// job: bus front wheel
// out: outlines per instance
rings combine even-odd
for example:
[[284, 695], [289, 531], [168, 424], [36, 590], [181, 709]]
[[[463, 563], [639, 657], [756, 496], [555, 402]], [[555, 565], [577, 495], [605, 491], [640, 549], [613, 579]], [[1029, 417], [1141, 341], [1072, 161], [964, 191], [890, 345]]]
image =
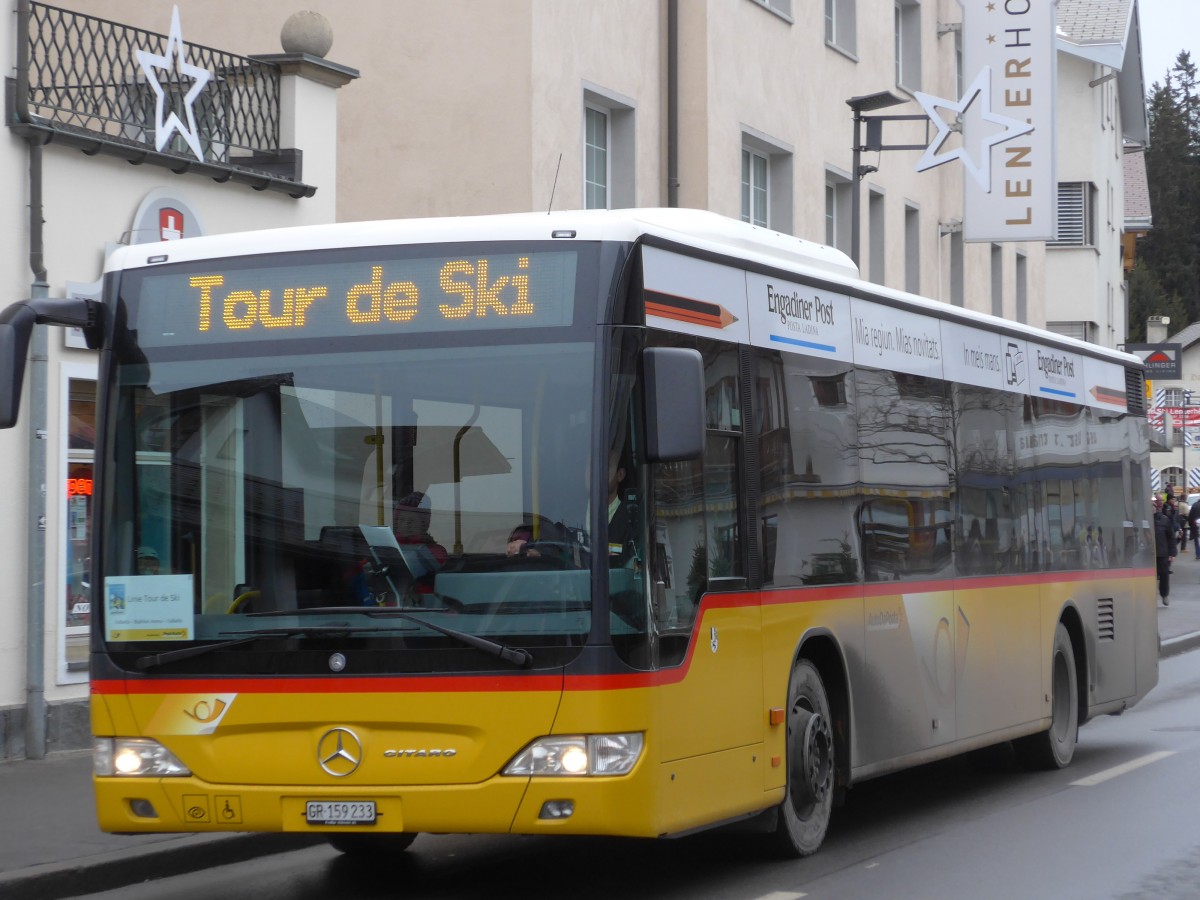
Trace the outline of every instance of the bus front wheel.
[[831, 712], [826, 691], [817, 668], [810, 661], [802, 659], [795, 665], [789, 685], [787, 711], [787, 786], [785, 799], [779, 808], [775, 835], [780, 849], [787, 856], [804, 857], [816, 852], [825, 837], [833, 807], [835, 760]]
[[1077, 741], [1079, 717], [1079, 703], [1074, 650], [1068, 630], [1060, 621], [1056, 629], [1052, 655], [1052, 668], [1051, 725], [1047, 731], [1016, 740], [1013, 745], [1019, 760], [1025, 767], [1043, 769], [1058, 769], [1066, 767], [1072, 761]]

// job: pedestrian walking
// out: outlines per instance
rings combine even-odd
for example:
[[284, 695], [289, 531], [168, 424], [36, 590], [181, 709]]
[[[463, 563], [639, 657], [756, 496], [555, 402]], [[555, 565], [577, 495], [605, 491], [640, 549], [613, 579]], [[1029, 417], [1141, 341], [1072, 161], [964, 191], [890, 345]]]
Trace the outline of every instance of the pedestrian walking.
[[[1162, 498], [1161, 511], [1169, 518], [1171, 533], [1175, 536], [1176, 550], [1180, 543], [1180, 527], [1184, 519], [1180, 514], [1174, 494], [1174, 486], [1168, 484]], [[1168, 574], [1172, 573], [1172, 568], [1168, 564]], [[1173, 558], [1175, 553], [1171, 553]]]
[[1158, 592], [1164, 606], [1169, 605], [1170, 576], [1171, 572], [1170, 565], [1177, 552], [1175, 537], [1175, 524], [1172, 519], [1164, 510], [1164, 502], [1156, 495], [1152, 498], [1153, 508], [1153, 523], [1155, 538], [1156, 567], [1158, 583]]
[[1194, 545], [1195, 559], [1200, 561], [1200, 499], [1196, 499], [1190, 506], [1187, 518], [1189, 526], [1191, 539]]

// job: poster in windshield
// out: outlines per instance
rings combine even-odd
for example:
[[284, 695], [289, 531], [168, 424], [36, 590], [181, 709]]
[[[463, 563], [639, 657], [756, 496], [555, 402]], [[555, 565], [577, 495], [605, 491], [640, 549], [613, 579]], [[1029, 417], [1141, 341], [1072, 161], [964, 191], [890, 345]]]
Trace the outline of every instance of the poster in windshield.
[[140, 575], [136, 576], [110, 577], [105, 579], [105, 634], [108, 641], [179, 641], [193, 639], [193, 579], [191, 575]]

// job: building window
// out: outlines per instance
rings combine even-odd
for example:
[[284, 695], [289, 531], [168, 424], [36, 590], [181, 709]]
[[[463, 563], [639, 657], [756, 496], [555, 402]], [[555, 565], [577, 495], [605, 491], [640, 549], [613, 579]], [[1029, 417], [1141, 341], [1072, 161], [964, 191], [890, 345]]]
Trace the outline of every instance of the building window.
[[1003, 316], [1003, 254], [1001, 246], [997, 244], [992, 244], [990, 257], [991, 277], [991, 313], [995, 316]]
[[768, 211], [767, 205], [768, 191], [768, 161], [766, 156], [743, 147], [741, 167], [741, 220], [766, 227]]
[[793, 153], [790, 147], [752, 129], [743, 127], [741, 158], [741, 220], [789, 234], [793, 232], [792, 215], [792, 171]]
[[1185, 389], [1177, 387], [1164, 388], [1163, 399], [1163, 405], [1167, 407], [1181, 407], [1185, 405], [1185, 400], [1187, 396]]
[[895, 54], [896, 82], [898, 86], [910, 91], [921, 90], [921, 8], [918, 0], [895, 0], [894, 14], [895, 24]]
[[963, 49], [961, 27], [953, 32], [955, 71], [956, 99], [961, 98], [965, 89], [964, 78], [964, 72]]
[[906, 205], [905, 210], [904, 230], [905, 252], [905, 290], [914, 294], [920, 294], [920, 246], [919, 209], [910, 205]]
[[1097, 343], [1098, 329], [1097, 323], [1090, 321], [1048, 321], [1045, 328], [1054, 333], [1089, 343]]
[[751, 0], [756, 4], [772, 11], [790, 22], [793, 21], [792, 16], [792, 4], [791, 0]]
[[1017, 253], [1015, 257], [1015, 283], [1016, 321], [1024, 323], [1028, 321], [1028, 276], [1027, 259], [1024, 253]]
[[856, 53], [856, 0], [825, 0], [825, 39], [827, 44], [851, 54]]
[[584, 158], [583, 162], [584, 208], [628, 208], [636, 205], [635, 176], [634, 101], [596, 86], [588, 86], [584, 92]]
[[1163, 489], [1169, 485], [1181, 490], [1183, 483], [1183, 471], [1181, 467], [1172, 466], [1161, 469], [1161, 482]]
[[70, 364], [63, 367], [67, 442], [65, 462], [65, 480], [63, 484], [65, 534], [61, 562], [63, 569], [63, 600], [59, 652], [58, 683], [71, 683], [87, 680], [88, 655], [93, 579], [91, 570], [90, 547], [96, 429], [96, 392], [95, 367]]
[[1057, 187], [1057, 225], [1055, 239], [1047, 244], [1051, 246], [1072, 246], [1091, 247], [1095, 246], [1095, 221], [1096, 189], [1093, 184], [1086, 182], [1060, 182]]
[[851, 242], [850, 226], [853, 182], [847, 177], [826, 171], [826, 225], [825, 244], [848, 253]]
[[950, 232], [950, 298], [953, 305], [963, 307], [965, 302], [965, 275], [964, 242], [961, 229]]
[[584, 205], [586, 209], [608, 209], [608, 188], [610, 175], [608, 165], [609, 153], [608, 114], [604, 111], [589, 107], [585, 110], [585, 190]]
[[1117, 335], [1125, 336], [1125, 325], [1123, 318], [1119, 328], [1117, 327], [1115, 302], [1116, 292], [1113, 284], [1109, 282], [1106, 286], [1106, 311], [1107, 339], [1104, 346], [1113, 347], [1117, 342]]
[[885, 284], [885, 260], [886, 254], [885, 231], [885, 209], [884, 196], [880, 191], [870, 190], [868, 202], [868, 226], [869, 244], [868, 251], [870, 280], [878, 284]]

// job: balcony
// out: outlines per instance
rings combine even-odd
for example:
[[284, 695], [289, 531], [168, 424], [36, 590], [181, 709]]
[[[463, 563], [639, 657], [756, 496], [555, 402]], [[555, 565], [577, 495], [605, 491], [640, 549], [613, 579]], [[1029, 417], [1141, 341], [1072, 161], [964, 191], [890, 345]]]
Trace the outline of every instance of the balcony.
[[17, 73], [7, 84], [8, 122], [13, 131], [31, 140], [77, 147], [86, 154], [115, 156], [136, 164], [145, 164], [282, 193], [298, 198], [312, 196], [317, 188], [301, 183], [301, 151], [280, 148], [280, 66], [181, 41], [176, 18], [168, 36], [41, 4], [19, 4]]

